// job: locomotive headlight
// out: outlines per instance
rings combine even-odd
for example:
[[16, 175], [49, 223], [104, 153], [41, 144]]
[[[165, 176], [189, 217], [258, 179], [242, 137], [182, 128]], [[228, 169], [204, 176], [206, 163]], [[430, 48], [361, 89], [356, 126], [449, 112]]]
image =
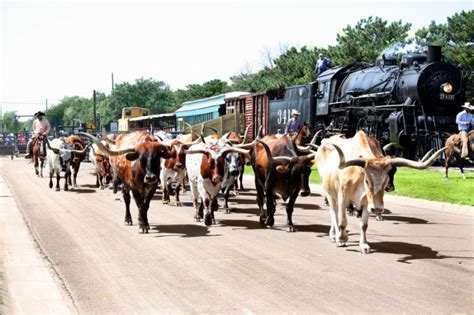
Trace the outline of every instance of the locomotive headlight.
[[453, 88], [452, 84], [448, 83], [443, 83], [440, 87], [442, 92], [447, 93], [448, 93], [448, 94], [452, 92]]

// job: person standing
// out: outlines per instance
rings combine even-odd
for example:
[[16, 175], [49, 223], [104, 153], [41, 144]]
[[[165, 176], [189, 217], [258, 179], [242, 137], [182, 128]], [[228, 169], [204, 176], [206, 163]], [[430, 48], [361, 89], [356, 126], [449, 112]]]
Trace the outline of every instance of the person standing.
[[471, 129], [473, 125], [474, 121], [474, 117], [471, 112], [474, 108], [471, 106], [470, 102], [465, 102], [465, 104], [461, 106], [464, 110], [458, 113], [456, 117], [456, 122], [458, 125], [459, 134], [461, 139], [462, 145], [461, 158], [466, 158], [468, 155], [468, 133]]
[[319, 58], [317, 61], [316, 65], [315, 70], [318, 75], [325, 71], [330, 67], [331, 61], [330, 59], [326, 57], [322, 54], [319, 54]]
[[300, 113], [296, 110], [294, 108], [291, 113], [293, 115], [292, 116], [288, 121], [285, 129], [285, 133], [290, 133], [288, 134], [297, 133], [303, 124], [301, 120], [299, 120]]
[[41, 111], [38, 111], [35, 115], [36, 119], [33, 121], [31, 130], [32, 130], [33, 135], [32, 136], [29, 140], [27, 144], [26, 154], [25, 159], [31, 158], [32, 154], [31, 153], [31, 145], [36, 138], [41, 135], [46, 136], [49, 132], [51, 128], [49, 121], [44, 117], [45, 113]]

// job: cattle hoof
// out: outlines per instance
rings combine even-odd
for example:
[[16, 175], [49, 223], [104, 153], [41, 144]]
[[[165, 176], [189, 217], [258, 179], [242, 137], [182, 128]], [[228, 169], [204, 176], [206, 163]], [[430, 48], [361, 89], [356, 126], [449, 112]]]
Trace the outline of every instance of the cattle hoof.
[[163, 200], [163, 204], [169, 204], [170, 201], [168, 200]]
[[265, 225], [266, 216], [261, 215], [259, 218], [259, 221], [261, 225]]
[[295, 230], [294, 226], [288, 226], [287, 231], [288, 232], [296, 232], [296, 228]]
[[139, 234], [148, 234], [149, 230], [149, 226], [143, 226], [139, 227]]
[[267, 217], [265, 221], [265, 223], [266, 225], [271, 227], [272, 226], [274, 225], [274, 218], [272, 217]]
[[51, 182], [49, 185], [49, 188], [53, 188], [53, 184]]
[[180, 201], [177, 201], [176, 204], [177, 207], [181, 207], [182, 205]]
[[361, 245], [360, 246], [360, 251], [362, 254], [366, 254], [370, 253], [371, 249], [369, 245], [367, 244], [363, 244]]
[[196, 222], [200, 222], [201, 220], [201, 216], [197, 215], [194, 216], [194, 221]]
[[[68, 187], [65, 187], [64, 190], [67, 191], [69, 190]], [[58, 188], [58, 190], [59, 190], [59, 189]]]
[[346, 247], [346, 242], [344, 241], [337, 241], [336, 246], [339, 247]]
[[330, 236], [330, 241], [333, 243], [337, 242], [336, 241], [336, 239], [333, 235], [331, 238]]
[[377, 214], [375, 218], [376, 218], [377, 221], [383, 221], [384, 220], [381, 214]]
[[207, 227], [208, 226], [212, 225], [213, 219], [211, 214], [210, 213], [206, 213], [205, 217], [204, 218], [204, 223]]
[[125, 220], [124, 223], [124, 225], [130, 226], [134, 225], [133, 224], [132, 220]]
[[60, 191], [60, 188], [56, 188], [55, 191]]
[[225, 212], [226, 214], [230, 214], [231, 213], [230, 208], [225, 208]]

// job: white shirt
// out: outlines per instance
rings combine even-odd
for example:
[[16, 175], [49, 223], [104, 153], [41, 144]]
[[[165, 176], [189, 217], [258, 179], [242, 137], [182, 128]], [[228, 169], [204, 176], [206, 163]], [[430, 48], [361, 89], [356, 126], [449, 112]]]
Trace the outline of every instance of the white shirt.
[[44, 117], [43, 117], [41, 121], [39, 119], [35, 119], [32, 125], [32, 130], [35, 135], [41, 134], [45, 134], [46, 135], [49, 133], [50, 129], [51, 128], [48, 120]]
[[470, 113], [466, 112], [464, 110], [457, 114], [456, 118], [456, 122], [458, 125], [458, 130], [461, 131], [469, 131], [469, 129], [470, 129], [468, 124], [471, 123], [471, 125], [474, 125], [474, 116]]

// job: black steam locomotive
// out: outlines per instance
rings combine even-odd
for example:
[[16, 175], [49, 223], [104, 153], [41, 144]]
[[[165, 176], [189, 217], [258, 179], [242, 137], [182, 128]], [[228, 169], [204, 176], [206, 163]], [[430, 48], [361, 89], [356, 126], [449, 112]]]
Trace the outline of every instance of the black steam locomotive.
[[460, 105], [464, 102], [467, 73], [449, 63], [443, 62], [440, 47], [430, 46], [427, 54], [410, 54], [402, 57], [402, 62], [398, 65], [395, 58], [384, 56], [376, 61], [375, 66], [364, 63], [354, 63], [329, 69], [321, 74], [315, 82], [305, 85], [290, 87], [277, 91], [253, 94], [242, 101], [242, 110], [246, 115], [246, 125], [252, 124], [254, 134], [261, 124], [265, 132], [271, 134], [283, 131], [292, 109], [300, 110], [302, 119], [309, 123], [314, 131], [323, 130], [324, 137], [341, 133], [351, 136], [360, 129], [380, 140], [382, 144], [394, 143], [400, 154], [412, 158], [420, 158], [431, 149], [442, 147], [447, 137], [456, 131], [455, 116], [461, 109]]

